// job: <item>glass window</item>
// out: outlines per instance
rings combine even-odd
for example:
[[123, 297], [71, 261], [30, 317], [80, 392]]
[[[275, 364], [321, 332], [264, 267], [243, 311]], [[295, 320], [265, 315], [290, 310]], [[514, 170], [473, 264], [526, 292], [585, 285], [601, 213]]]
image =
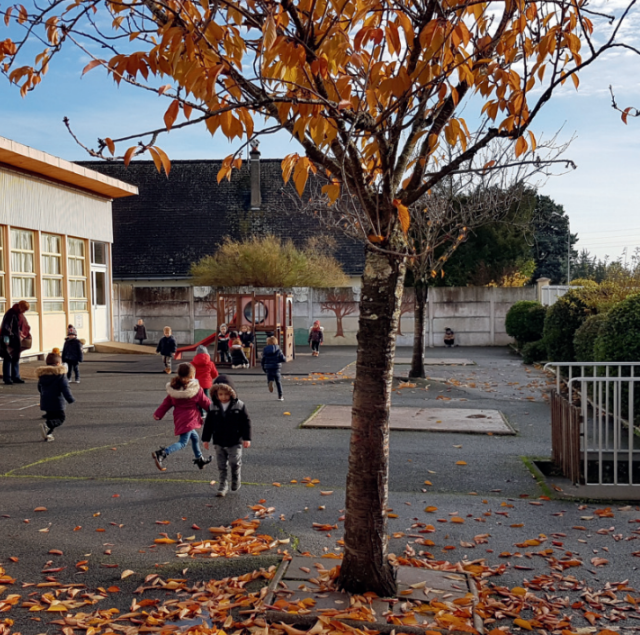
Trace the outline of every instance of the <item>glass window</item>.
[[11, 229], [10, 233], [11, 255], [10, 253], [11, 267], [11, 290], [14, 302], [23, 299], [35, 299], [35, 266], [34, 233], [30, 231], [17, 229]]
[[86, 311], [87, 307], [85, 249], [85, 243], [82, 239], [68, 238], [68, 255], [67, 259], [68, 267], [69, 287], [70, 311]]
[[93, 303], [98, 306], [102, 306], [106, 305], [106, 276], [105, 272], [98, 271], [94, 272], [95, 280], [95, 286], [93, 290], [94, 294]]
[[64, 299], [62, 269], [62, 255], [61, 250], [62, 244], [62, 240], [60, 236], [48, 234], [42, 234], [41, 239], [41, 256], [42, 266], [41, 271], [43, 278], [43, 307], [45, 311], [60, 311], [64, 310]]
[[97, 242], [92, 242], [92, 264], [107, 264], [107, 252], [105, 243]]

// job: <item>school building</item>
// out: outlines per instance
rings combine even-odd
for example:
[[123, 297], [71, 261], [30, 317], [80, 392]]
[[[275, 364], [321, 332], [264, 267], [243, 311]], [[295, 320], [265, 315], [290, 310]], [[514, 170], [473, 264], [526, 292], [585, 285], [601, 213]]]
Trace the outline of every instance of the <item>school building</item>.
[[0, 311], [4, 312], [19, 300], [27, 300], [32, 307], [26, 316], [31, 328], [33, 346], [22, 357], [45, 354], [55, 347], [63, 347], [67, 324], [74, 324], [87, 346], [113, 339], [112, 299], [112, 245], [113, 241], [112, 200], [137, 195], [137, 188], [119, 180], [4, 138], [0, 136]]

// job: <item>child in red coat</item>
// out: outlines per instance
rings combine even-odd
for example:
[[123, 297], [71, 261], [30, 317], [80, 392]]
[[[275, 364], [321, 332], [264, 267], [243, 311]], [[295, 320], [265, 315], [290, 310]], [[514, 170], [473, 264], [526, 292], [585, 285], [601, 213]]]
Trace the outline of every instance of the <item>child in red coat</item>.
[[213, 380], [217, 378], [219, 374], [215, 365], [210, 356], [206, 347], [201, 345], [196, 348], [196, 354], [191, 362], [195, 369], [195, 377], [207, 397], [209, 396], [209, 391], [213, 384]]
[[195, 457], [194, 462], [200, 469], [212, 461], [212, 456], [205, 460], [200, 449], [200, 440], [197, 430], [202, 427], [202, 420], [200, 408], [208, 412], [211, 402], [195, 378], [195, 369], [193, 365], [186, 363], [179, 364], [177, 375], [166, 386], [168, 395], [154, 414], [154, 420], [161, 420], [168, 411], [173, 407], [173, 412], [175, 435], [179, 437], [178, 441], [166, 448], [162, 447], [151, 454], [159, 470], [165, 471], [164, 462], [169, 455], [184, 448], [190, 440]]

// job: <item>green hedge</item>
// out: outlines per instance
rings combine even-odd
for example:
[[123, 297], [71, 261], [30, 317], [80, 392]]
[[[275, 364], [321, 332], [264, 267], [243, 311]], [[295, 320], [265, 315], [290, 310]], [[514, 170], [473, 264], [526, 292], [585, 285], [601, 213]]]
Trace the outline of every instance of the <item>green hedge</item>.
[[574, 346], [576, 361], [580, 361], [591, 362], [596, 361], [595, 350], [594, 348], [596, 340], [603, 331], [607, 320], [607, 313], [602, 313], [589, 316], [586, 320], [576, 331], [574, 337]]
[[586, 303], [569, 292], [548, 309], [545, 319], [543, 337], [546, 347], [548, 361], [563, 362], [569, 362], [576, 361], [574, 346], [574, 334], [586, 319]]
[[544, 340], [538, 340], [540, 341], [526, 343], [522, 349], [522, 356], [525, 364], [531, 364], [535, 362], [540, 362], [546, 360], [547, 356], [546, 346]]
[[609, 361], [613, 362], [632, 361], [640, 361], [640, 293], [628, 297], [614, 306], [608, 313], [606, 322], [595, 342], [594, 348], [597, 361]]
[[542, 337], [546, 313], [546, 308], [538, 302], [534, 301], [518, 301], [509, 310], [506, 316], [505, 323], [507, 334], [515, 339], [520, 348], [527, 343], [539, 341]]

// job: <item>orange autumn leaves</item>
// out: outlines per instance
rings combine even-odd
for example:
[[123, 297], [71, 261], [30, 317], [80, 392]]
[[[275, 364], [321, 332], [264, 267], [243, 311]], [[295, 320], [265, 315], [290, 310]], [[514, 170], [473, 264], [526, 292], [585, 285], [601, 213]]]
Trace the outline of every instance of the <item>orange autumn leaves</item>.
[[[328, 179], [322, 190], [331, 204], [342, 194], [354, 195], [369, 217], [371, 241], [384, 242], [397, 224], [406, 235], [411, 225], [411, 208], [429, 189], [431, 175], [442, 168], [448, 150], [476, 153], [491, 139], [470, 129], [459, 113], [465, 98], [475, 94], [470, 117], [489, 124], [500, 136], [514, 140], [516, 158], [536, 149], [536, 138], [528, 127], [538, 109], [549, 97], [543, 91], [569, 79], [577, 86], [584, 39], [594, 31], [592, 16], [584, 13], [583, 4], [565, 0], [557, 2], [470, 3], [459, 0], [446, 0], [434, 15], [415, 10], [412, 3], [396, 3], [389, 0], [275, 0], [265, 8], [255, 0], [229, 0], [223, 4], [189, 0], [133, 0], [129, 2], [80, 0], [41, 16], [24, 8], [4, 12], [5, 24], [34, 25], [43, 45], [34, 60], [22, 61], [20, 51], [31, 50], [10, 38], [0, 41], [0, 60], [8, 77], [25, 94], [40, 83], [59, 46], [67, 46], [69, 25], [74, 26], [74, 38], [91, 57], [93, 48], [83, 42], [109, 41], [110, 59], [94, 57], [83, 70], [102, 69], [116, 80], [150, 90], [169, 101], [158, 131], [170, 131], [193, 122], [203, 122], [211, 134], [248, 143], [254, 139], [258, 122], [265, 120], [268, 132], [283, 129], [302, 145], [302, 152], [289, 154], [282, 163], [283, 176], [302, 194], [310, 174], [320, 171]], [[126, 162], [148, 150], [158, 169], [169, 173], [170, 161], [153, 136], [149, 143], [127, 147], [122, 153]], [[112, 30], [107, 33], [89, 26], [83, 35], [76, 27], [79, 17], [93, 10], [104, 12]], [[217, 180], [228, 178], [241, 165], [242, 146], [224, 161]], [[119, 140], [103, 136], [99, 148], [115, 156]], [[120, 50], [112, 49], [119, 38], [134, 43]], [[144, 36], [135, 25], [143, 15], [145, 26]], [[376, 201], [383, 192], [383, 214]]]

